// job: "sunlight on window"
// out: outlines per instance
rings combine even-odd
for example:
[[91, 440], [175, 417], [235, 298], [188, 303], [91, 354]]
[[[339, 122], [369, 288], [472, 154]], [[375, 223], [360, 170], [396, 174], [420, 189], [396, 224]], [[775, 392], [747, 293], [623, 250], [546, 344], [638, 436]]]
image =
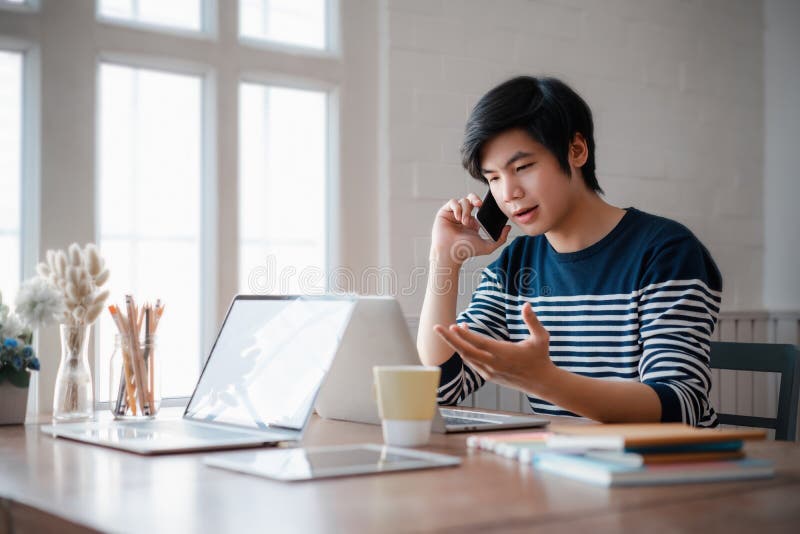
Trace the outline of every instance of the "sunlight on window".
[[326, 242], [327, 128], [327, 93], [243, 83], [240, 88], [239, 275], [239, 289], [245, 293], [305, 293], [326, 290]]
[[240, 0], [240, 35], [244, 37], [277, 42], [278, 43], [317, 49], [325, 49], [327, 40], [326, 29], [326, 0]]
[[202, 26], [201, 0], [100, 0], [99, 7], [99, 13], [105, 17], [127, 21], [132, 21], [168, 27], [200, 31]]
[[[122, 304], [124, 294], [133, 293], [139, 300], [162, 298], [167, 307], [158, 328], [158, 348], [163, 366], [162, 392], [165, 397], [190, 395], [200, 372], [200, 274], [202, 91], [202, 78], [103, 63], [100, 68], [99, 137], [99, 245], [110, 269], [111, 302]], [[114, 328], [107, 313], [100, 323], [99, 377], [97, 383], [97, 400], [107, 400], [109, 358], [112, 354]]]
[[21, 154], [22, 120], [22, 55], [19, 53], [0, 51], [0, 258], [0, 288], [5, 303], [12, 305], [20, 282], [21, 247], [20, 238], [21, 210]]

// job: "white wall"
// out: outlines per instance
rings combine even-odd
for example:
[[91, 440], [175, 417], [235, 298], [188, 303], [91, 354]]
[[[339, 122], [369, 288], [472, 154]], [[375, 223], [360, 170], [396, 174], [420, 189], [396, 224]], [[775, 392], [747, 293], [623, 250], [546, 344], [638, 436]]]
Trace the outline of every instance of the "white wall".
[[800, 211], [797, 204], [800, 199], [800, 167], [797, 160], [797, 143], [800, 138], [800, 23], [800, 3], [795, 0], [766, 0], [764, 5], [765, 21], [764, 52], [765, 90], [765, 125], [764, 153], [765, 161], [764, 193], [765, 254], [764, 259], [764, 305], [771, 310], [800, 310], [800, 224]]
[[[386, 55], [385, 96], [387, 104], [388, 195], [383, 204], [388, 220], [388, 261], [399, 273], [401, 281], [409, 279], [414, 269], [426, 267], [431, 223], [436, 210], [449, 197], [484, 189], [460, 168], [458, 148], [468, 111], [485, 91], [514, 74], [555, 75], [567, 81], [587, 100], [595, 115], [598, 177], [610, 203], [623, 207], [632, 206], [684, 222], [708, 246], [724, 277], [723, 309], [760, 309], [762, 302], [763, 213], [762, 209], [763, 133], [763, 83], [762, 4], [758, 1], [617, 0], [598, 2], [575, 0], [509, 0], [501, 2], [470, 0], [388, 0], [385, 6], [389, 32], [383, 36]], [[412, 320], [420, 311], [424, 286], [400, 299], [406, 313]], [[466, 287], [459, 304], [467, 304], [472, 287]], [[488, 262], [483, 258], [466, 267], [472, 270]]]

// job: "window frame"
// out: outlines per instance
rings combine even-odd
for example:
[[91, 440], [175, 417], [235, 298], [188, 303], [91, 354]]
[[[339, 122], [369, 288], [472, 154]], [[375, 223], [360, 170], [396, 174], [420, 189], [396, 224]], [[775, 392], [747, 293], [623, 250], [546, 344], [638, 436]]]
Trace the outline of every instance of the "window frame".
[[[237, 93], [243, 84], [259, 85], [263, 87], [272, 87], [320, 92], [325, 95], [326, 109], [325, 178], [325, 211], [323, 219], [327, 230], [325, 239], [324, 262], [325, 277], [324, 290], [330, 291], [330, 273], [334, 265], [339, 265], [340, 235], [339, 220], [334, 215], [340, 204], [340, 185], [339, 167], [340, 142], [338, 134], [340, 126], [340, 90], [337, 84], [307, 77], [275, 74], [260, 72], [242, 72], [237, 83]], [[241, 145], [237, 143], [238, 172], [236, 177], [237, 199], [241, 186]], [[238, 237], [238, 230], [241, 225], [240, 214], [237, 214], [237, 266], [241, 261], [241, 241]], [[238, 122], [238, 117], [241, 113], [241, 104], [239, 100], [237, 110], [237, 126], [241, 126]]]
[[101, 10], [101, 0], [94, 0], [94, 16], [97, 23], [112, 28], [128, 28], [136, 30], [174, 36], [184, 38], [191, 38], [201, 40], [217, 40], [218, 34], [217, 16], [212, 15], [218, 12], [218, 0], [200, 0], [200, 28], [196, 30], [144, 21], [124, 19], [103, 14]]
[[34, 13], [40, 10], [40, 0], [25, 0], [20, 3], [14, 3], [7, 0], [0, 0], [0, 10], [5, 10], [14, 11], [22, 13]]
[[300, 54], [312, 57], [327, 58], [340, 58], [342, 54], [340, 27], [340, 0], [323, 0], [326, 9], [325, 24], [326, 31], [325, 38], [325, 47], [321, 49], [300, 45], [285, 43], [276, 40], [242, 35], [240, 26], [241, 14], [241, 1], [237, 0], [236, 19], [236, 37], [239, 45], [253, 49], [288, 54]]
[[[0, 35], [0, 50], [20, 54], [21, 58], [21, 81], [20, 152], [20, 231], [20, 282], [35, 273], [40, 241], [41, 186], [40, 165], [40, 105], [41, 97], [40, 54], [39, 46], [32, 41]], [[34, 379], [31, 383], [33, 410], [38, 412], [38, 381]], [[36, 4], [26, 7], [25, 12], [38, 7], [38, 0], [32, 0]], [[34, 350], [38, 353], [38, 338], [34, 337]], [[0, 4], [4, 9], [6, 4]]]
[[[236, 279], [234, 292], [238, 292], [239, 238], [238, 203], [240, 144], [238, 138], [240, 104], [238, 94], [241, 83], [252, 83], [318, 91], [326, 93], [327, 124], [326, 141], [326, 220], [327, 231], [325, 251], [326, 289], [331, 267], [339, 262], [339, 220], [334, 214], [339, 205], [339, 81], [323, 74], [319, 76], [290, 74], [279, 68], [239, 68], [233, 78], [224, 79], [223, 57], [216, 63], [205, 54], [199, 59], [168, 51], [158, 54], [122, 51], [111, 51], [101, 48], [95, 57], [94, 142], [94, 192], [99, 190], [99, 152], [100, 66], [105, 63], [202, 77], [203, 124], [200, 245], [202, 259], [200, 297], [201, 311], [199, 368], [201, 373], [214, 342], [221, 310], [219, 297], [223, 289], [221, 281], [226, 274]], [[237, 133], [235, 145], [236, 176], [226, 184], [219, 174], [221, 133], [218, 122], [221, 112], [220, 86], [226, 83], [233, 89], [235, 105], [232, 119]], [[220, 206], [217, 202], [218, 189], [229, 183], [235, 184], [236, 222], [234, 243], [236, 259], [233, 268], [223, 268], [220, 253], [221, 249]], [[115, 19], [111, 22], [95, 14], [95, 23], [124, 31], [128, 29], [143, 30], [142, 39], [146, 39], [151, 32], [183, 38], [206, 40], [209, 45], [220, 48], [224, 46], [217, 34], [204, 34], [150, 24], [145, 24]], [[304, 57], [310, 74], [315, 72], [314, 66], [320, 60], [327, 64], [339, 61], [339, 53], [291, 46], [279, 46], [269, 43], [254, 49], [280, 58], [287, 55]], [[236, 7], [236, 56], [252, 56], [253, 51], [238, 39], [238, 1]], [[94, 349], [93, 370], [108, 356], [101, 353], [99, 335], [95, 334], [92, 345]], [[185, 406], [191, 397], [191, 392], [188, 396], [162, 398], [162, 406]], [[339, 20], [339, 0], [326, 0], [329, 11], [325, 21]], [[94, 241], [100, 238], [99, 212], [99, 195], [94, 194]], [[108, 402], [95, 401], [96, 410], [108, 409]], [[339, 35], [338, 25], [328, 28], [328, 36]], [[218, 0], [204, 0], [216, 8]], [[94, 383], [95, 392], [105, 385]], [[99, 0], [95, 0], [95, 8], [99, 10]], [[330, 11], [335, 5], [336, 13]]]
[[[20, 138], [19, 155], [19, 165], [17, 172], [20, 180], [18, 205], [19, 211], [18, 225], [19, 253], [18, 267], [21, 278], [15, 282], [19, 284], [25, 277], [24, 264], [25, 211], [26, 185], [25, 161], [26, 129], [25, 107], [27, 98], [25, 93], [26, 63], [26, 52], [23, 43], [14, 43], [0, 39], [0, 53], [10, 54], [19, 56], [19, 84], [18, 88], [20, 92], [19, 134]], [[4, 294], [6, 304], [9, 304], [8, 294]], [[0, 287], [0, 291], [10, 289]]]
[[[199, 229], [200, 265], [198, 293], [200, 297], [200, 317], [198, 345], [202, 355], [210, 352], [212, 342], [205, 333], [209, 331], [209, 325], [214, 329], [213, 313], [216, 309], [218, 288], [217, 279], [217, 205], [213, 202], [217, 183], [216, 162], [216, 143], [217, 133], [214, 118], [216, 111], [215, 71], [211, 66], [182, 59], [123, 53], [102, 52], [95, 58], [95, 95], [94, 103], [95, 115], [95, 160], [94, 193], [101, 191], [100, 158], [101, 117], [102, 101], [100, 72], [103, 65], [113, 65], [197, 77], [201, 84], [201, 128], [200, 225]], [[94, 242], [99, 244], [102, 230], [100, 222], [101, 207], [99, 194], [95, 194], [94, 201]], [[186, 403], [190, 397], [191, 393], [186, 396], [162, 397], [162, 406], [180, 406]], [[100, 349], [100, 335], [95, 331], [93, 342], [95, 349], [95, 366], [99, 366], [100, 360], [107, 357]], [[108, 401], [95, 401], [96, 409], [108, 409]], [[201, 355], [198, 370], [202, 372], [205, 357]], [[106, 384], [94, 383], [95, 394]]]
[[[375, 215], [375, 207], [355, 200], [346, 218], [340, 208], [340, 198], [346, 200], [358, 188], [359, 198], [378, 192], [371, 177], [383, 175], [376, 168], [379, 143], [374, 137], [350, 126], [350, 121], [378, 125], [378, 108], [365, 108], [354, 96], [371, 96], [379, 73], [377, 62], [378, 39], [371, 24], [361, 23], [362, 14], [378, 17], [378, 5], [328, 0], [327, 33], [330, 49], [323, 52], [299, 47], [249, 46], [239, 40], [238, 5], [232, 1], [206, 0], [205, 33], [177, 31], [161, 24], [144, 27], [96, 17], [96, 1], [82, 0], [81, 9], [69, 9], [60, 2], [29, 1], [21, 6], [0, 1], [0, 12], [4, 13], [0, 42], [24, 42], [25, 60], [25, 185], [23, 276], [32, 276], [45, 248], [61, 248], [74, 241], [91, 242], [99, 232], [96, 218], [97, 148], [97, 69], [99, 61], [122, 62], [147, 58], [143, 67], [175, 72], [200, 66], [210, 72], [204, 84], [204, 100], [212, 109], [203, 117], [205, 187], [208, 193], [200, 209], [206, 214], [200, 234], [212, 237], [204, 243], [207, 258], [201, 278], [212, 281], [214, 287], [203, 287], [202, 347], [210, 347], [231, 299], [238, 291], [238, 89], [244, 73], [305, 78], [336, 88], [329, 93], [328, 120], [328, 268], [345, 256], [353, 267], [373, 261], [378, 245], [371, 239], [358, 241], [358, 247], [342, 239], [340, 228], [360, 229], [360, 221]], [[32, 379], [29, 412], [30, 421], [48, 421], [57, 365], [45, 365]], [[57, 326], [37, 332], [35, 349], [43, 354], [58, 354], [61, 349]], [[343, 23], [356, 42], [366, 40], [375, 46], [350, 49], [345, 62], [339, 41]], [[98, 352], [94, 342], [89, 345], [91, 372], [109, 356]], [[341, 145], [369, 145], [370, 151], [364, 155], [338, 153]], [[352, 80], [344, 99], [339, 96], [345, 80]], [[348, 170], [342, 184], [339, 172], [343, 159]], [[205, 349], [197, 355], [202, 368], [209, 351]], [[64, 225], [60, 222], [75, 213], [74, 224]], [[348, 125], [340, 126], [339, 113], [346, 116]], [[46, 128], [41, 127], [44, 112], [49, 114]], [[47, 83], [42, 84], [41, 70], [48, 72]], [[184, 406], [189, 396], [174, 400]], [[71, 181], [66, 185], [62, 168]], [[174, 403], [165, 398], [164, 407]]]

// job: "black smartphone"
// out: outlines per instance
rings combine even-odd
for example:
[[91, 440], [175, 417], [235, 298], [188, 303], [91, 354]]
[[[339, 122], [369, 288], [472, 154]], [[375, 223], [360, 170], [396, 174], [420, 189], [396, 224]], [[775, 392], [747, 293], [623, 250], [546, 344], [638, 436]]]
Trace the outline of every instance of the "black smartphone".
[[495, 200], [490, 190], [484, 198], [481, 206], [478, 210], [476, 216], [477, 221], [487, 234], [496, 242], [500, 239], [503, 230], [509, 218], [502, 212]]

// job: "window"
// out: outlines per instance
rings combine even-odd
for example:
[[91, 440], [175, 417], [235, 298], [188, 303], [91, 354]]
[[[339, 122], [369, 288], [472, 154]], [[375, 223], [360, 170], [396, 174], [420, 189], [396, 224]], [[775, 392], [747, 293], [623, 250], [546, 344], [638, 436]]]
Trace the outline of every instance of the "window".
[[[163, 365], [162, 396], [190, 396], [198, 376], [201, 362], [201, 270], [202, 132], [202, 78], [105, 63], [99, 68], [99, 154], [98, 205], [99, 245], [111, 270], [111, 302], [122, 303], [124, 293], [133, 293], [139, 300], [161, 298], [167, 307], [159, 327], [157, 343]], [[115, 330], [108, 315], [103, 313], [100, 325], [98, 400], [107, 400], [108, 368]]]
[[240, 87], [239, 280], [240, 291], [247, 293], [304, 293], [325, 290], [327, 209], [327, 96], [326, 92], [244, 83]]
[[326, 30], [327, 4], [326, 0], [240, 0], [239, 20], [240, 24], [240, 35], [243, 37], [289, 45], [317, 49], [327, 49], [328, 36]]
[[22, 54], [13, 52], [0, 51], [0, 127], [0, 255], [3, 259], [0, 263], [0, 289], [3, 293], [3, 302], [12, 303], [21, 278], [21, 192], [22, 118]]
[[111, 19], [187, 30], [198, 31], [202, 30], [202, 4], [200, 0], [99, 0], [98, 5], [99, 15]]
[[[133, 293], [139, 302], [161, 297], [167, 306], [158, 331], [166, 405], [177, 405], [189, 397], [232, 296], [249, 285], [247, 275], [273, 261], [274, 277], [255, 280], [258, 292], [280, 291], [277, 269], [295, 273], [285, 281], [285, 291], [326, 289], [325, 271], [335, 258], [338, 217], [328, 216], [337, 195], [337, 141], [335, 90], [348, 76], [354, 87], [368, 87], [376, 73], [344, 68], [337, 43], [340, 0], [82, 0], [90, 15], [57, 16], [62, 0], [0, 0], [0, 12], [15, 12], [0, 22], [0, 284], [9, 300], [21, 277], [33, 275], [42, 243], [55, 249], [94, 241], [101, 248], [110, 269], [111, 302], [121, 304], [124, 293]], [[93, 330], [95, 400], [100, 411], [108, 395], [108, 369], [115, 331], [106, 311]], [[32, 394], [37, 413], [48, 414], [55, 372], [39, 374], [43, 386]], [[353, 24], [350, 32], [356, 42], [374, 38], [368, 25]], [[58, 336], [49, 331], [38, 337], [44, 351], [58, 350]], [[378, 14], [376, 4], [357, 7], [345, 3], [346, 10]], [[286, 207], [300, 200], [307, 211], [301, 219]], [[79, 214], [74, 221], [62, 219], [68, 213]], [[92, 134], [96, 143], [89, 147], [86, 136]], [[63, 53], [50, 53], [63, 44]]]

